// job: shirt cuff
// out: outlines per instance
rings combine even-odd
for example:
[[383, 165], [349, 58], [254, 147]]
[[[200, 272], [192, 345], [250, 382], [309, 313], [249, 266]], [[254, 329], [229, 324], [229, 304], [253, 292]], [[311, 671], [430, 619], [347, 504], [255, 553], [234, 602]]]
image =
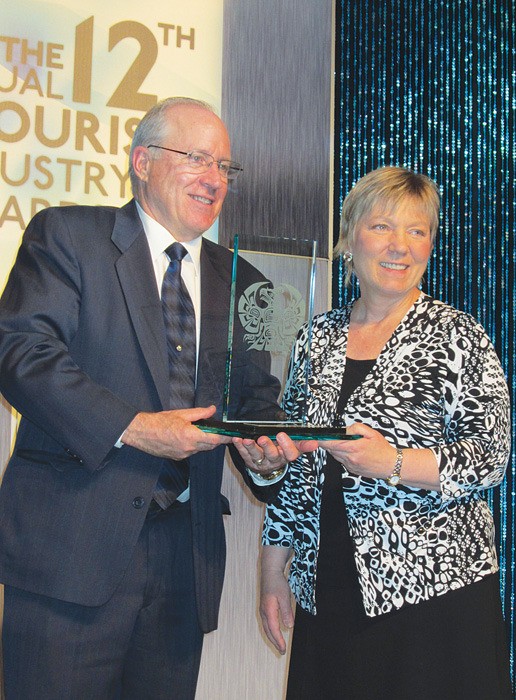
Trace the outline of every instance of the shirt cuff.
[[281, 480], [285, 475], [287, 471], [287, 466], [285, 466], [279, 475], [273, 478], [266, 478], [255, 472], [247, 468], [245, 469], [253, 481], [255, 485], [260, 486], [269, 486], [275, 484]]

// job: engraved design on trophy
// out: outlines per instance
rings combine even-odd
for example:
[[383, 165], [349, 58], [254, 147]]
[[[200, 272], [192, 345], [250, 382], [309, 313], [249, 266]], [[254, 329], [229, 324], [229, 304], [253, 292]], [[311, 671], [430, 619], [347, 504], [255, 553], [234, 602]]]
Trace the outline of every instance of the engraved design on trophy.
[[308, 395], [313, 312], [314, 304], [316, 268], [316, 241], [312, 242], [312, 254], [307, 274], [305, 295], [292, 285], [285, 282], [274, 285], [267, 280], [254, 283], [242, 289], [238, 282], [238, 236], [234, 238], [232, 276], [227, 334], [227, 351], [225, 367], [225, 378], [221, 420], [198, 421], [197, 425], [204, 431], [234, 436], [256, 438], [263, 434], [273, 438], [280, 432], [286, 432], [293, 440], [310, 439], [346, 439], [345, 428], [310, 426], [306, 417], [306, 400], [301, 421], [277, 420], [265, 420], [261, 418], [242, 418], [236, 415], [232, 400], [232, 384], [241, 381], [238, 373], [243, 368], [249, 372], [256, 366], [256, 374], [271, 366], [272, 372], [279, 380], [282, 388], [285, 382], [287, 367], [292, 347], [301, 327], [306, 323], [306, 358], [303, 371], [306, 377], [304, 395]]
[[244, 339], [252, 349], [284, 354], [289, 352], [296, 335], [306, 316], [306, 304], [300, 292], [292, 286], [285, 283], [272, 288], [266, 283], [257, 283], [250, 286], [239, 299], [238, 306], [238, 315], [245, 332]]

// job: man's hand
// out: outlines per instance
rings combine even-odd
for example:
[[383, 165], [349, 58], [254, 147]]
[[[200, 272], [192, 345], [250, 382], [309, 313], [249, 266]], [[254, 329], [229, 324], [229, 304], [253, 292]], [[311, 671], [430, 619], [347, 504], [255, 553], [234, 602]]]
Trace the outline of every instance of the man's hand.
[[174, 410], [152, 413], [138, 413], [123, 434], [121, 439], [123, 443], [150, 454], [175, 460], [184, 459], [199, 451], [209, 451], [222, 444], [227, 444], [231, 442], [231, 437], [205, 433], [191, 423], [195, 421], [212, 417], [216, 409], [214, 405], [206, 408], [194, 408]]

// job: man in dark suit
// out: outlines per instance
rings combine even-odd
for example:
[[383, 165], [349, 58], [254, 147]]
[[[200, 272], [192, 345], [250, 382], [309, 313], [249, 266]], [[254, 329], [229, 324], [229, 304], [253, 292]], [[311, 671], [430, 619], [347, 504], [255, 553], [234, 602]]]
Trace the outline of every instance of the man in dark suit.
[[[129, 162], [134, 199], [123, 207], [69, 207], [48, 209], [37, 214], [29, 225], [0, 304], [0, 391], [22, 415], [15, 447], [0, 490], [0, 579], [5, 585], [4, 668], [6, 700], [71, 700], [121, 698], [194, 698], [203, 634], [216, 627], [224, 570], [225, 546], [222, 516], [228, 505], [220, 491], [226, 437], [203, 432], [192, 423], [221, 413], [232, 256], [229, 251], [201, 237], [219, 215], [230, 180], [241, 167], [230, 160], [230, 143], [224, 124], [206, 104], [184, 98], [172, 98], [157, 105], [143, 118], [134, 136]], [[160, 289], [169, 260], [164, 251], [175, 240], [187, 249], [180, 269], [197, 317], [195, 405], [169, 407], [169, 364]], [[241, 338], [235, 339], [235, 404], [241, 418], [278, 417], [278, 384], [260, 359], [256, 365], [242, 358]], [[269, 440], [248, 442], [245, 462], [235, 454], [237, 465], [256, 497], [266, 501], [275, 494], [287, 461], [297, 454], [282, 454]], [[186, 486], [163, 507], [154, 497], [167, 466], [184, 465], [187, 460]], [[264, 278], [242, 259], [238, 271], [246, 286]]]

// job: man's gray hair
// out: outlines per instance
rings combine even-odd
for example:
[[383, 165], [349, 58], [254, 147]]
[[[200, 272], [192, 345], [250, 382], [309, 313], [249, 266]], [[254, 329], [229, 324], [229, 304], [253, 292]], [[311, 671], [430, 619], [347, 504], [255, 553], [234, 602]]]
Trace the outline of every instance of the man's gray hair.
[[132, 160], [134, 149], [139, 146], [147, 146], [151, 144], [161, 145], [168, 124], [167, 119], [167, 113], [170, 108], [181, 105], [195, 106], [216, 114], [216, 112], [212, 106], [204, 101], [186, 97], [169, 97], [159, 102], [148, 111], [139, 123], [136, 129], [132, 140], [129, 158], [129, 173], [133, 194], [136, 198], [139, 190], [140, 181], [133, 169]]

